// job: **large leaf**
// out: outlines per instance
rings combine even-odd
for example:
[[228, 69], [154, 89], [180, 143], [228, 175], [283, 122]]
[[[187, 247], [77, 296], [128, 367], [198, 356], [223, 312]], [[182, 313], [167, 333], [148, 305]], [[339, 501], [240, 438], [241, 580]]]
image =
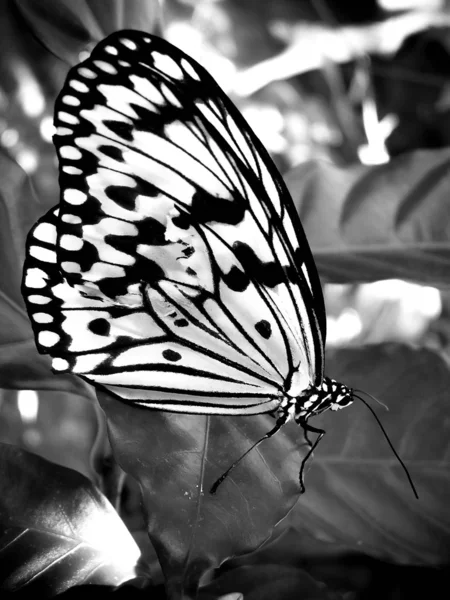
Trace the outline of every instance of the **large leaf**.
[[33, 0], [14, 0], [18, 10], [30, 28], [39, 40], [53, 53], [70, 64], [80, 62], [79, 53], [113, 32], [123, 29], [136, 29], [152, 32], [159, 15], [160, 7], [158, 0], [79, 0], [75, 3], [68, 0], [41, 0], [37, 3]]
[[[439, 597], [443, 582], [448, 580], [448, 571], [435, 569], [449, 564], [450, 546], [449, 500], [450, 494], [449, 460], [447, 424], [449, 419], [448, 391], [450, 374], [446, 363], [435, 353], [394, 344], [386, 344], [362, 349], [340, 350], [328, 356], [329, 374], [374, 394], [389, 406], [389, 413], [375, 402], [373, 406], [395, 446], [407, 464], [420, 496], [419, 501], [415, 499], [404, 475], [371, 414], [364, 406], [356, 403], [347, 409], [334, 413], [330, 411], [312, 420], [311, 424], [324, 427], [327, 433], [317, 450], [306, 475], [306, 491], [286, 520], [276, 528], [272, 540], [254, 553], [228, 562], [223, 568], [227, 570], [214, 584], [218, 588], [239, 589], [240, 566], [253, 567], [247, 573], [262, 571], [275, 565], [295, 568], [287, 578], [294, 586], [303, 584], [304, 570], [336, 591], [357, 593], [357, 597], [403, 598], [416, 597]], [[274, 597], [277, 597], [276, 579], [274, 575]], [[251, 592], [259, 588], [257, 582]]]
[[27, 389], [65, 391], [85, 396], [89, 394], [83, 381], [73, 376], [54, 377], [50, 370], [50, 362], [48, 358], [38, 354], [35, 345], [33, 332], [24, 306], [20, 290], [26, 235], [36, 220], [54, 204], [56, 198], [39, 198], [35, 193], [30, 179], [18, 165], [4, 155], [0, 153], [0, 251], [2, 270], [0, 281], [0, 387], [12, 389]]
[[335, 413], [330, 411], [312, 420], [312, 424], [328, 431], [317, 450], [306, 477], [306, 491], [291, 516], [301, 536], [304, 531], [316, 538], [376, 557], [382, 557], [396, 563], [430, 565], [447, 564], [450, 554], [450, 437], [448, 433], [450, 374], [447, 363], [434, 352], [393, 344], [385, 344], [360, 349], [339, 350], [328, 358], [328, 374], [354, 387], [368, 391], [389, 407], [389, 411], [370, 401], [392, 442], [407, 466], [419, 494], [419, 500], [415, 499], [404, 472], [391, 450], [370, 411], [356, 400], [351, 407]]
[[137, 480], [141, 487], [147, 518], [148, 533], [157, 553], [167, 583], [169, 596], [177, 598], [184, 594], [193, 594], [202, 576], [230, 556], [252, 551], [268, 538], [277, 522], [283, 518], [296, 502], [300, 490], [298, 478], [301, 461], [307, 450], [301, 431], [294, 423], [287, 425], [271, 439], [265, 441], [242, 461], [221, 485], [214, 496], [210, 494], [210, 488], [226, 469], [254, 443], [274, 426], [274, 420], [269, 416], [231, 417], [173, 414], [150, 410], [129, 405], [103, 393], [99, 393], [101, 404], [106, 414], [111, 444], [116, 458], [123, 469]]
[[320, 274], [329, 281], [339, 283], [364, 282], [393, 278], [407, 279], [434, 285], [450, 284], [450, 196], [448, 192], [450, 184], [450, 149], [432, 151], [417, 151], [394, 158], [389, 163], [376, 166], [357, 165], [344, 168], [325, 162], [311, 161], [297, 167], [288, 173], [285, 179], [296, 204]]
[[0, 444], [0, 471], [2, 475], [2, 492], [0, 496], [0, 589], [7, 591], [17, 591], [25, 588], [39, 595], [53, 596], [79, 584], [117, 585], [134, 577], [139, 551], [133, 539], [106, 498], [81, 474], [49, 462], [35, 455], [6, 444]]

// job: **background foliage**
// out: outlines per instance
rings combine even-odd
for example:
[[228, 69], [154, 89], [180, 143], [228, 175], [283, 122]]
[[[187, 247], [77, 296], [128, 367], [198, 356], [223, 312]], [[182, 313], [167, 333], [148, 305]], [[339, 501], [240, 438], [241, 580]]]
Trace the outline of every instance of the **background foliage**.
[[[444, 0], [421, 2], [318, 0], [270, 2], [246, 1], [57, 0], [9, 0], [0, 5], [0, 343], [0, 577], [2, 593], [81, 596], [85, 585], [96, 585], [98, 596], [114, 594], [210, 598], [243, 596], [247, 599], [409, 598], [447, 594], [450, 550], [449, 409], [449, 267], [450, 247], [449, 8]], [[58, 201], [57, 169], [51, 140], [53, 103], [69, 67], [83, 58], [92, 46], [110, 32], [132, 27], [163, 35], [203, 63], [236, 102], [282, 170], [297, 207], [325, 286], [329, 326], [327, 374], [376, 396], [389, 410], [373, 405], [418, 488], [420, 500], [414, 498], [404, 474], [369, 411], [362, 404], [317, 418], [314, 424], [327, 430], [306, 475], [306, 493], [298, 499], [297, 473], [307, 447], [299, 429], [290, 425], [248, 457], [214, 498], [206, 491], [220, 473], [273, 425], [271, 417], [210, 418], [156, 413], [128, 407], [103, 394], [97, 401], [91, 389], [78, 378], [51, 375], [48, 359], [37, 354], [20, 292], [25, 237], [33, 222]]]

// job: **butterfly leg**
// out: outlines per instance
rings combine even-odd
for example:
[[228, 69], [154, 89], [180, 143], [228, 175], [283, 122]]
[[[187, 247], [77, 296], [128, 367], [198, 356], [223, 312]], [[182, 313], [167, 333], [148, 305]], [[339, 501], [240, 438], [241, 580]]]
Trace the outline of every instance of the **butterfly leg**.
[[[304, 480], [304, 470], [307, 462], [310, 457], [313, 453], [315, 449], [325, 434], [325, 430], [313, 427], [307, 423], [307, 420], [301, 420], [297, 422], [302, 426], [304, 432], [305, 438], [310, 446], [309, 450], [302, 462], [299, 475], [299, 479], [301, 491], [302, 495], [305, 491]], [[317, 433], [318, 435], [314, 443], [311, 443], [307, 435], [307, 432]]]
[[263, 441], [270, 438], [278, 432], [281, 428], [284, 425], [290, 420], [292, 419], [292, 411], [283, 408], [278, 417], [274, 428], [267, 433], [250, 447], [247, 451], [230, 466], [213, 485], [210, 489], [210, 493], [214, 496], [218, 488], [221, 484], [235, 467], [254, 449]]

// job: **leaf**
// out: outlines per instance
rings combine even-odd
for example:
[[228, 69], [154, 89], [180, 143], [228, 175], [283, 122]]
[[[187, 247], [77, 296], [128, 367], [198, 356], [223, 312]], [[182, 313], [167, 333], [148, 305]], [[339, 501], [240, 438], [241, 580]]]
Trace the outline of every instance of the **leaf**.
[[302, 569], [294, 567], [268, 563], [270, 564], [237, 567], [223, 574], [199, 594], [199, 600], [212, 600], [220, 595], [238, 591], [242, 593], [245, 600], [337, 600], [339, 596], [326, 588], [324, 584], [316, 581]]
[[297, 208], [321, 276], [327, 280], [336, 283], [367, 282], [381, 279], [398, 278], [436, 285], [448, 285], [450, 281], [450, 197], [448, 193], [450, 181], [450, 149], [432, 151], [417, 151], [394, 158], [389, 163], [376, 166], [356, 165], [344, 168], [325, 162], [311, 161], [297, 167], [288, 173], [285, 178]]
[[55, 199], [47, 198], [43, 201], [39, 200], [34, 192], [31, 181], [24, 171], [12, 160], [0, 153], [0, 255], [2, 259], [2, 276], [0, 280], [0, 388], [65, 391], [85, 396], [91, 395], [82, 379], [71, 376], [55, 377], [50, 370], [50, 360], [46, 357], [39, 355], [35, 346], [34, 337], [21, 295], [20, 288], [25, 248], [26, 235], [36, 220], [51, 207]]
[[[444, 597], [441, 591], [447, 588], [449, 572], [448, 566], [441, 568], [398, 565], [375, 559], [360, 552], [349, 552], [343, 547], [315, 539], [290, 527], [280, 536], [256, 552], [227, 562], [220, 571], [217, 577], [206, 589], [210, 591], [228, 584], [231, 589], [244, 589], [241, 583], [242, 566], [250, 567], [247, 572], [256, 574], [265, 573], [267, 567], [273, 572], [274, 596], [277, 597], [279, 578], [285, 572], [290, 581], [298, 580], [298, 598], [303, 598], [306, 594], [314, 589], [310, 583], [311, 579], [326, 584], [329, 590], [339, 593], [338, 598], [379, 598], [394, 600], [425, 597], [436, 598]], [[252, 591], [262, 592], [259, 578], [255, 576]], [[322, 593], [326, 593], [328, 589], [322, 588]], [[284, 570], [291, 566], [290, 572]], [[263, 586], [262, 594], [267, 590]], [[245, 599], [249, 597], [246, 592]]]
[[105, 497], [83, 476], [75, 471], [54, 464], [14, 446], [0, 443], [0, 471], [2, 475], [2, 493], [0, 497], [0, 550], [2, 557], [0, 565], [0, 588], [4, 591], [17, 591], [25, 588], [46, 597], [58, 594], [73, 586], [84, 583], [115, 586], [134, 577], [139, 551], [133, 539]]
[[151, 32], [159, 15], [160, 8], [158, 0], [78, 0], [75, 4], [67, 0], [41, 0], [37, 3], [32, 0], [14, 0], [16, 6], [22, 17], [37, 37], [51, 52], [71, 65], [78, 63], [80, 59], [79, 54], [111, 33], [123, 29], [137, 29]]
[[221, 485], [214, 497], [209, 491], [213, 484], [237, 458], [274, 426], [274, 420], [268, 415], [245, 417], [224, 417], [170, 413], [131, 406], [99, 391], [99, 400], [106, 414], [110, 439], [114, 454], [121, 467], [139, 482], [142, 492], [147, 521], [148, 534], [156, 550], [166, 581], [169, 597], [180, 598], [183, 593], [194, 594], [202, 576], [230, 556], [252, 551], [268, 538], [277, 522], [283, 519], [298, 499], [299, 489], [298, 477], [301, 461], [307, 450], [301, 431], [295, 424], [289, 424], [272, 438], [265, 441], [242, 461]]
[[369, 392], [389, 407], [389, 412], [369, 399], [398, 453], [407, 466], [419, 494], [419, 501], [414, 497], [403, 470], [391, 450], [370, 411], [357, 400], [347, 409], [335, 412], [328, 411], [310, 423], [327, 431], [315, 454], [305, 478], [306, 490], [291, 517], [301, 536], [303, 531], [331, 544], [341, 544], [350, 549], [401, 564], [439, 565], [447, 563], [450, 549], [450, 515], [448, 509], [450, 501], [450, 451], [448, 391], [450, 387], [450, 373], [446, 361], [430, 350], [419, 350], [396, 344], [384, 344], [360, 349], [339, 350], [328, 358], [328, 374], [356, 388]]

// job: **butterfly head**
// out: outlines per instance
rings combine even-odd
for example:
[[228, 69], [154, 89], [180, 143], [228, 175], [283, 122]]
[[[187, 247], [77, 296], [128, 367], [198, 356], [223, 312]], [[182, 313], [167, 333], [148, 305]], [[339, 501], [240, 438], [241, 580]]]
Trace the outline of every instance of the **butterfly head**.
[[309, 418], [317, 415], [329, 409], [335, 411], [348, 406], [353, 402], [353, 390], [347, 386], [338, 382], [332, 378], [325, 377], [320, 386], [310, 387], [307, 393], [297, 398], [295, 418], [296, 422], [303, 422]]

